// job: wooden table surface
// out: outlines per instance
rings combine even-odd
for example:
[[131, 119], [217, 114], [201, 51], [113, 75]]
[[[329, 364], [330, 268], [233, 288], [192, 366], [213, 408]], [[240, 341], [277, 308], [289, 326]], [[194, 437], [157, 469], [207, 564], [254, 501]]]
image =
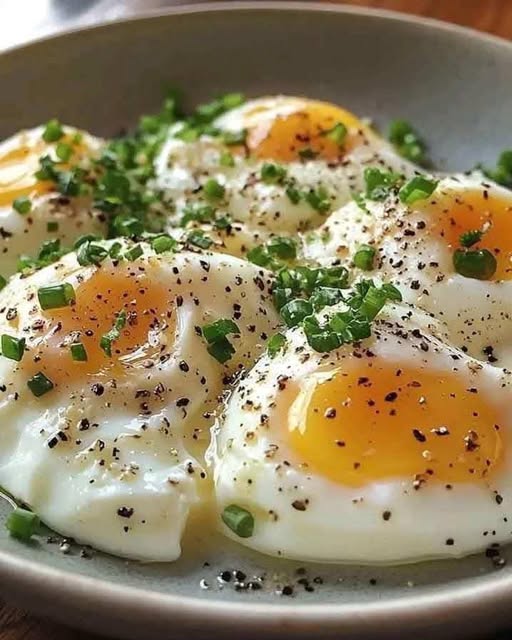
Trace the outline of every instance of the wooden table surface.
[[[441, 19], [492, 33], [507, 38], [512, 38], [512, 0], [344, 0], [344, 4], [366, 7], [382, 8]], [[42, 620], [0, 602], [0, 640], [101, 640], [98, 636], [69, 629], [48, 621]]]

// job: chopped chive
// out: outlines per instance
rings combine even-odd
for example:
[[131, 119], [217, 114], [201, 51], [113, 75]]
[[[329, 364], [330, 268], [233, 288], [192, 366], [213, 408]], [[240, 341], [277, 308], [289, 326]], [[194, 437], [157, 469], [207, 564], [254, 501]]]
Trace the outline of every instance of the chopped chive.
[[459, 238], [459, 241], [462, 247], [469, 248], [481, 240], [483, 236], [483, 232], [479, 230], [469, 230], [469, 231], [462, 233]]
[[346, 126], [341, 122], [337, 122], [332, 128], [328, 130], [323, 132], [322, 135], [334, 141], [337, 145], [341, 147], [345, 141], [348, 131]]
[[160, 254], [172, 250], [176, 247], [177, 243], [175, 239], [170, 236], [166, 234], [162, 234], [152, 239], [151, 246], [155, 253]]
[[200, 230], [192, 230], [187, 237], [187, 241], [191, 244], [203, 249], [208, 249], [213, 243], [212, 239], [207, 236]]
[[440, 181], [427, 178], [423, 176], [415, 176], [400, 188], [399, 195], [400, 201], [406, 204], [412, 204], [417, 201], [426, 199], [432, 195]]
[[79, 362], [83, 362], [88, 360], [86, 349], [81, 342], [71, 344], [70, 348], [71, 356], [73, 360]]
[[87, 242], [92, 242], [97, 241], [102, 239], [100, 237], [93, 234], [85, 234], [80, 236], [75, 240], [75, 241], [73, 245], [73, 249], [77, 249], [83, 244]]
[[7, 279], [1, 275], [0, 276], [0, 291], [5, 288], [5, 287], [7, 284]]
[[225, 193], [225, 187], [215, 180], [211, 178], [206, 181], [203, 187], [203, 191], [205, 196], [208, 200], [216, 201], [222, 199]]
[[109, 254], [108, 250], [100, 245], [89, 242], [85, 242], [80, 245], [77, 252], [77, 261], [81, 266], [85, 266], [93, 264], [98, 266]]
[[108, 252], [109, 256], [112, 260], [118, 260], [122, 259], [120, 257], [121, 251], [123, 247], [122, 243], [118, 242], [114, 242], [110, 247]]
[[180, 226], [185, 227], [190, 221], [194, 221], [203, 223], [212, 221], [215, 216], [215, 208], [210, 205], [199, 205], [188, 205], [184, 207], [182, 216], [180, 222]]
[[39, 303], [43, 310], [59, 308], [65, 307], [71, 305], [76, 299], [74, 288], [70, 283], [63, 283], [65, 284], [53, 285], [39, 288], [37, 292]]
[[297, 205], [301, 200], [302, 196], [301, 192], [294, 186], [293, 185], [289, 185], [286, 189], [286, 194], [288, 198], [292, 203], [293, 204]]
[[246, 257], [248, 261], [258, 266], [265, 267], [269, 266], [272, 260], [267, 249], [263, 246], [257, 246], [248, 251]]
[[126, 326], [126, 312], [124, 309], [120, 311], [111, 330], [102, 336], [100, 340], [100, 347], [108, 357], [112, 357], [112, 344], [120, 338], [122, 329]]
[[366, 204], [366, 202], [365, 197], [363, 193], [354, 193], [352, 197], [354, 201], [357, 205], [364, 213], [369, 214], [370, 214], [370, 212]]
[[47, 231], [50, 232], [54, 232], [58, 231], [59, 227], [59, 223], [55, 221], [50, 221], [48, 222], [47, 223]]
[[43, 140], [48, 143], [56, 142], [61, 139], [64, 133], [61, 123], [56, 119], [52, 119], [46, 123], [45, 128], [42, 135]]
[[329, 331], [322, 331], [318, 333], [306, 333], [306, 338], [308, 343], [311, 348], [320, 353], [324, 353], [329, 352], [339, 347], [342, 343], [341, 339], [335, 332]]
[[32, 201], [26, 196], [20, 196], [13, 201], [12, 205], [14, 210], [20, 214], [25, 215], [31, 211], [32, 207]]
[[492, 253], [486, 249], [474, 250], [468, 250], [458, 249], [454, 252], [453, 259], [453, 264], [456, 272], [461, 275], [468, 278], [483, 280], [488, 280], [493, 277], [497, 269], [497, 263], [496, 259]]
[[25, 348], [25, 338], [18, 338], [11, 336], [7, 334], [2, 334], [1, 339], [1, 351], [3, 356], [9, 359], [14, 360], [18, 362], [22, 360], [24, 354]]
[[127, 237], [134, 237], [139, 236], [144, 232], [144, 227], [142, 223], [138, 218], [130, 217], [131, 218], [120, 219], [116, 220], [116, 229], [119, 235]]
[[401, 156], [415, 163], [425, 165], [426, 163], [426, 145], [409, 122], [399, 119], [391, 122], [389, 129], [388, 138]]
[[361, 245], [354, 255], [353, 260], [355, 267], [356, 267], [362, 270], [369, 271], [373, 269], [374, 265], [374, 260], [376, 252], [375, 248], [371, 246], [365, 244]]
[[58, 158], [63, 162], [68, 162], [71, 157], [73, 153], [72, 146], [68, 144], [63, 142], [59, 142], [56, 147], [55, 153]]
[[250, 512], [236, 505], [233, 504], [226, 507], [222, 512], [221, 517], [224, 524], [238, 536], [242, 538], [248, 538], [253, 535], [254, 527], [254, 517]]
[[505, 150], [500, 155], [495, 169], [488, 169], [484, 167], [479, 167], [487, 177], [493, 180], [499, 184], [508, 188], [512, 188], [512, 150]]
[[239, 334], [240, 330], [236, 323], [231, 320], [226, 318], [215, 321], [202, 327], [202, 333], [204, 338], [208, 344], [207, 351], [211, 355], [218, 361], [223, 364], [229, 360], [235, 352], [233, 345], [228, 341], [226, 336], [230, 334]]
[[132, 262], [136, 260], [142, 256], [144, 252], [142, 247], [140, 244], [136, 244], [124, 253], [124, 258]]
[[234, 157], [231, 153], [227, 151], [223, 151], [220, 156], [219, 160], [219, 164], [224, 167], [228, 167], [230, 168], [235, 166], [235, 161]]
[[227, 215], [223, 215], [225, 216], [220, 216], [215, 219], [214, 224], [215, 228], [220, 229], [218, 230], [228, 229], [232, 224], [232, 219]]
[[297, 246], [296, 242], [293, 238], [281, 237], [274, 237], [267, 243], [267, 247], [269, 254], [285, 260], [292, 260], [296, 258], [297, 254]]
[[244, 145], [246, 140], [247, 132], [246, 130], [236, 131], [237, 132], [229, 131], [224, 131], [222, 135], [223, 142], [227, 145], [230, 146], [240, 145]]
[[270, 357], [273, 358], [281, 351], [283, 350], [287, 342], [286, 338], [282, 333], [277, 333], [271, 337], [268, 341], [267, 346], [267, 350]]
[[329, 211], [331, 207], [331, 200], [328, 193], [324, 187], [320, 186], [315, 190], [312, 189], [304, 194], [305, 199], [312, 208], [316, 211], [320, 213], [325, 213]]
[[14, 537], [24, 541], [30, 540], [33, 535], [37, 533], [40, 525], [40, 521], [37, 515], [26, 509], [17, 506], [9, 515], [6, 522], [6, 527], [10, 534]]
[[282, 166], [277, 164], [265, 162], [262, 166], [260, 174], [262, 181], [268, 184], [276, 184], [281, 183], [285, 180], [287, 173], [286, 169]]
[[382, 290], [377, 288], [378, 287], [371, 286], [368, 290], [359, 309], [359, 313], [369, 320], [373, 320], [383, 307], [387, 300], [386, 294]]
[[301, 299], [294, 299], [287, 303], [280, 309], [280, 313], [284, 321], [288, 327], [293, 327], [298, 325], [305, 318], [313, 313], [313, 309], [312, 305], [309, 301]]
[[381, 171], [380, 169], [373, 167], [367, 167], [364, 172], [364, 177], [366, 189], [365, 195], [369, 200], [380, 201], [385, 199], [388, 195], [393, 187], [396, 186], [401, 179], [401, 176], [393, 172]]
[[39, 170], [35, 174], [36, 178], [41, 181], [45, 181], [49, 180], [56, 181], [59, 175], [55, 167], [56, 163], [53, 161], [49, 155], [45, 155], [39, 158]]
[[27, 385], [35, 397], [40, 397], [52, 390], [54, 387], [54, 383], [41, 372], [38, 372], [32, 377], [27, 381]]
[[212, 343], [207, 346], [207, 350], [210, 355], [216, 359], [219, 363], [223, 364], [229, 360], [235, 352], [233, 345], [225, 338], [220, 340]]
[[202, 328], [202, 334], [208, 343], [213, 343], [225, 337], [230, 334], [239, 334], [240, 330], [236, 323], [230, 319], [226, 318], [224, 319], [220, 319], [209, 324], [204, 325]]

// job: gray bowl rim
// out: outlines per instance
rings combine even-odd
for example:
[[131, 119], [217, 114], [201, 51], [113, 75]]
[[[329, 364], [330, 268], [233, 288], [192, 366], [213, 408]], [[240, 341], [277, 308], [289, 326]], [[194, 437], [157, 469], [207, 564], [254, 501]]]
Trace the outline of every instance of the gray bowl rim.
[[[410, 629], [430, 626], [435, 615], [436, 625], [442, 623], [448, 626], [459, 624], [469, 615], [474, 622], [489, 619], [512, 604], [512, 576], [498, 573], [464, 581], [459, 585], [443, 585], [435, 591], [375, 602], [310, 604], [238, 603], [176, 595], [146, 590], [53, 568], [37, 562], [20, 558], [0, 549], [0, 579], [5, 593], [23, 594], [23, 600], [41, 599], [41, 603], [61, 602], [83, 614], [92, 613], [102, 619], [117, 618], [124, 615], [141, 623], [151, 623], [155, 618], [167, 620], [176, 628], [194, 621], [194, 626], [213, 629], [216, 623], [219, 630], [258, 630], [265, 632], [317, 630], [371, 632], [384, 636], [397, 632], [397, 625]], [[160, 17], [208, 12], [273, 11], [303, 11], [361, 15], [375, 20], [393, 21], [434, 31], [441, 31], [478, 40], [482, 43], [512, 51], [512, 43], [500, 37], [470, 28], [438, 20], [381, 9], [359, 7], [323, 2], [288, 0], [229, 0], [218, 2], [199, 3], [140, 11], [125, 17], [68, 29], [4, 49], [0, 55], [4, 57], [21, 53], [36, 44], [57, 40], [63, 41], [77, 33], [107, 29], [116, 24], [155, 20]], [[45, 611], [43, 606], [34, 606], [40, 613]]]

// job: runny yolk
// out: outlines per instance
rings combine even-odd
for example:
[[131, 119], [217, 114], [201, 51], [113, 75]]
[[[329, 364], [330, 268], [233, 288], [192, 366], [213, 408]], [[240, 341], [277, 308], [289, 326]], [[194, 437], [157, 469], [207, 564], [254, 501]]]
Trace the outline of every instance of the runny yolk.
[[[4, 152], [0, 152], [0, 206], [10, 206], [15, 199], [23, 196], [32, 197], [50, 192], [55, 188], [52, 182], [36, 180], [35, 174], [39, 168], [39, 158], [51, 152], [52, 146], [40, 138], [35, 139], [21, 133], [19, 144], [10, 148]], [[86, 146], [81, 143], [72, 145], [74, 154], [70, 161], [71, 164], [81, 155], [87, 152]], [[71, 136], [64, 136], [61, 141], [67, 143], [71, 142]], [[60, 163], [59, 168], [66, 168], [68, 164]]]
[[[133, 266], [127, 267], [118, 266], [98, 270], [76, 288], [76, 302], [73, 306], [41, 312], [45, 322], [40, 337], [36, 337], [35, 345], [21, 364], [30, 369], [30, 375], [41, 370], [54, 384], [63, 385], [82, 379], [84, 375], [117, 378], [125, 375], [128, 369], [135, 367], [151, 367], [157, 358], [171, 350], [174, 342], [175, 320], [173, 297], [167, 288], [151, 279], [146, 273]], [[118, 340], [112, 343], [112, 357], [108, 356], [100, 345], [101, 337], [112, 329], [119, 314], [123, 309], [126, 315], [126, 322]], [[87, 351], [87, 361], [73, 361], [69, 345], [80, 341]]]
[[442, 237], [450, 249], [454, 250], [460, 247], [460, 235], [468, 231], [477, 230], [484, 231], [481, 241], [471, 248], [487, 249], [495, 256], [497, 263], [497, 269], [492, 280], [505, 280], [512, 279], [512, 207], [511, 202], [492, 195], [485, 190], [475, 190], [470, 193], [456, 196], [450, 196], [449, 204], [443, 199], [433, 206], [439, 207], [439, 213], [436, 217], [436, 221], [433, 227], [433, 232]]
[[[328, 103], [313, 101], [297, 101], [296, 110], [269, 119], [266, 106], [257, 106], [246, 115], [249, 123], [246, 144], [251, 154], [262, 159], [290, 162], [304, 158], [318, 157], [328, 161], [335, 161], [364, 140], [362, 133], [367, 129], [357, 117], [345, 110]], [[328, 133], [339, 123], [346, 127], [347, 135], [341, 144]]]
[[312, 473], [318, 473], [336, 482], [353, 487], [391, 478], [408, 478], [419, 483], [434, 481], [445, 483], [472, 482], [487, 477], [500, 462], [503, 447], [498, 416], [477, 390], [465, 386], [455, 374], [408, 368], [397, 369], [385, 364], [374, 365], [359, 363], [351, 370], [319, 374], [309, 379], [289, 409], [289, 423], [291, 444], [298, 457]]

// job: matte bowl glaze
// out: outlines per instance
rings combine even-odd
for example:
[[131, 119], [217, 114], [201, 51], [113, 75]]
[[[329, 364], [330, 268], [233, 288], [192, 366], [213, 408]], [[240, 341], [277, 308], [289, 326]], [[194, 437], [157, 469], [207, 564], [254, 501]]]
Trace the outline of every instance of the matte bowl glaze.
[[[442, 169], [468, 169], [479, 161], [493, 162], [501, 149], [512, 144], [512, 44], [454, 26], [382, 12], [365, 11], [314, 3], [236, 2], [186, 7], [75, 31], [15, 49], [0, 55], [0, 137], [55, 117], [107, 136], [133, 124], [139, 114], [157, 109], [167, 85], [182, 87], [191, 104], [225, 91], [241, 90], [252, 96], [272, 93], [301, 94], [338, 103], [381, 124], [399, 116], [412, 120], [430, 144], [434, 161]], [[308, 566], [306, 573], [315, 590], [307, 593], [298, 582], [301, 563], [265, 558], [224, 540], [187, 537], [183, 559], [172, 565], [147, 565], [131, 563], [96, 553], [90, 559], [81, 558], [78, 548], [65, 556], [56, 544], [23, 545], [11, 539], [0, 525], [0, 596], [60, 621], [116, 636], [135, 638], [209, 638], [213, 637], [276, 638], [411, 638], [471, 638], [512, 625], [512, 568], [497, 570], [485, 556], [397, 567]], [[249, 578], [265, 574], [264, 588], [258, 591], [237, 591], [233, 581], [222, 586], [216, 576], [223, 569], [241, 569]], [[294, 585], [294, 596], [278, 595], [283, 585]]]

